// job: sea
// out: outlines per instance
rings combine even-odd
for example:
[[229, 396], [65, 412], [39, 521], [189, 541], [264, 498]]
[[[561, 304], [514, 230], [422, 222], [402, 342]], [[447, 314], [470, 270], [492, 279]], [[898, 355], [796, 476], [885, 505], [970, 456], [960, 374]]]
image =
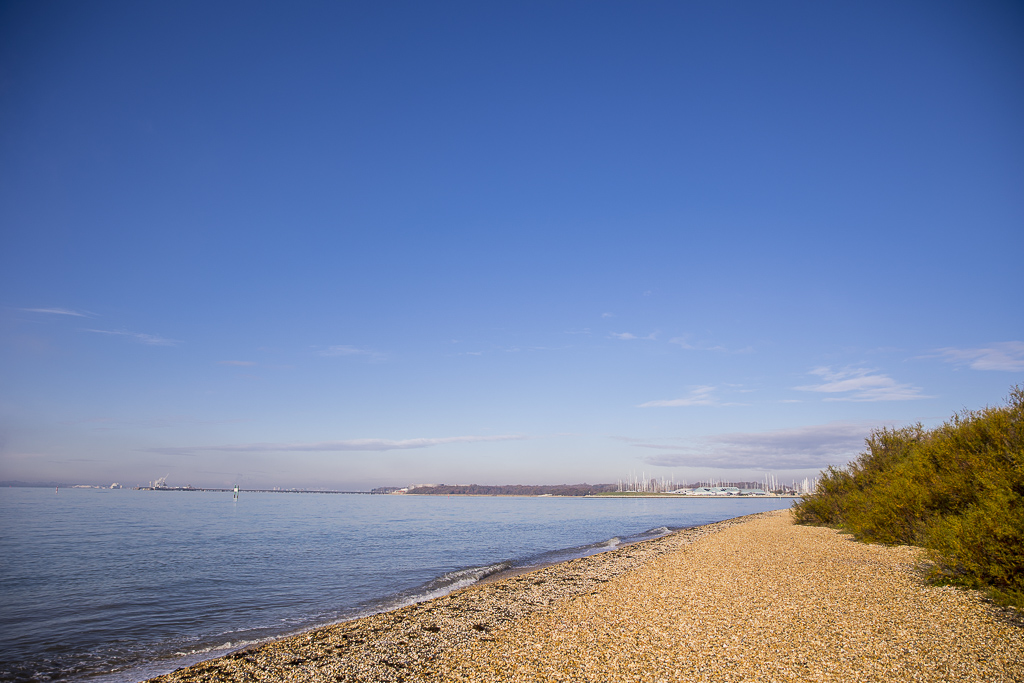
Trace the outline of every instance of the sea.
[[489, 497], [242, 492], [237, 499], [225, 492], [4, 488], [0, 490], [0, 681], [88, 681], [98, 683], [133, 683], [260, 642], [440, 596], [506, 569], [544, 565], [600, 552], [683, 528], [792, 505], [791, 498], [635, 498]]

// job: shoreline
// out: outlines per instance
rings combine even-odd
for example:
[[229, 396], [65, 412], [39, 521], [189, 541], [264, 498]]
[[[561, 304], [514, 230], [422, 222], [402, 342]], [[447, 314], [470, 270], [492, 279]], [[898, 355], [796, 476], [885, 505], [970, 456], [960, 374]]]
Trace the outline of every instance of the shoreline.
[[[611, 578], [627, 572], [660, 555], [668, 554], [702, 537], [758, 517], [776, 512], [760, 512], [673, 531], [663, 536], [627, 543], [590, 555], [537, 566], [513, 567], [488, 575], [473, 584], [421, 602], [323, 626], [246, 647], [150, 678], [146, 682], [173, 683], [200, 681], [282, 680], [379, 681], [410, 680], [404, 666], [393, 667], [394, 656], [425, 662], [432, 661], [441, 651], [483, 636], [494, 627], [559, 602], [585, 593]], [[299, 672], [296, 668], [344, 652], [338, 659], [348, 673]], [[530, 595], [526, 601], [509, 598], [524, 591]], [[433, 631], [436, 622], [446, 624]]]
[[744, 680], [1024, 680], [1024, 629], [973, 592], [925, 585], [921, 578], [921, 549], [863, 545], [828, 528], [793, 526], [786, 510], [753, 514], [682, 530], [596, 554], [476, 583], [438, 598], [256, 645], [151, 679], [160, 683], [231, 681], [349, 681]]

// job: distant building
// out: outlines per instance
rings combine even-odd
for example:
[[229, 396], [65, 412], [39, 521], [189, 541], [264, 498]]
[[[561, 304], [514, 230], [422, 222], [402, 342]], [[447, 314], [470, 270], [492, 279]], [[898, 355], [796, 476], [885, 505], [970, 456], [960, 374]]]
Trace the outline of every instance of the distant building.
[[694, 496], [733, 496], [744, 495], [743, 491], [737, 487], [697, 487], [690, 489], [680, 489], [672, 493], [679, 493], [683, 495]]

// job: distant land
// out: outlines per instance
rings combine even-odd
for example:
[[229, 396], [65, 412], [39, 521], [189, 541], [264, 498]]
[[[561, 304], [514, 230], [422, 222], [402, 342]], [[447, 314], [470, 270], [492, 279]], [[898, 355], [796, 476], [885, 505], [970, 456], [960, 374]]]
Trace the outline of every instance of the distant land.
[[546, 495], [559, 496], [582, 496], [615, 491], [619, 488], [617, 484], [582, 484], [542, 485], [480, 485], [476, 484], [462, 485], [448, 485], [444, 484], [415, 486], [404, 490], [405, 493], [413, 495], [493, 495], [528, 496]]
[[[526, 496], [588, 496], [613, 493], [658, 494], [704, 486], [736, 487], [742, 489], [764, 488], [764, 482], [744, 481], [729, 482], [720, 481], [690, 484], [676, 484], [670, 487], [656, 484], [653, 480], [644, 486], [626, 485], [622, 483], [537, 485], [423, 484], [404, 487], [388, 486], [374, 488], [368, 491], [353, 491], [299, 488], [241, 488], [238, 490], [250, 492], [315, 493], [352, 493], [430, 495]], [[164, 485], [162, 481], [146, 486], [123, 486], [117, 483], [109, 485], [74, 484], [63, 482], [29, 482], [17, 480], [0, 481], [0, 488], [94, 488], [98, 489], [121, 488], [174, 491], [230, 491], [231, 488], [211, 488], [187, 486], [171, 487]], [[768, 489], [775, 493], [799, 492], [800, 486], [777, 485]]]
[[[541, 495], [564, 496], [583, 496], [607, 493], [668, 493], [673, 490], [686, 489], [708, 485], [753, 489], [764, 487], [762, 482], [745, 481], [687, 485], [682, 483], [671, 487], [657, 485], [652, 480], [646, 488], [625, 487], [622, 483], [600, 484], [519, 485], [491, 485], [469, 484], [462, 485], [434, 484], [417, 485], [405, 488], [383, 487], [372, 490], [376, 493], [403, 493], [411, 495], [481, 495], [536, 496]], [[778, 487], [789, 491], [791, 487]]]
[[20, 487], [43, 488], [50, 488], [63, 487], [68, 488], [72, 486], [71, 484], [56, 482], [28, 482], [13, 480], [15, 481], [0, 481], [0, 488], [5, 487]]

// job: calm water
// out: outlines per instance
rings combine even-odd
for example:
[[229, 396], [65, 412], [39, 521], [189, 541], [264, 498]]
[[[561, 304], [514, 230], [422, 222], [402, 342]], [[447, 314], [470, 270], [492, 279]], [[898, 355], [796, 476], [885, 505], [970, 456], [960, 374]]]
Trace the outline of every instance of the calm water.
[[235, 503], [230, 493], [62, 489], [0, 489], [0, 680], [83, 680], [117, 683], [136, 681], [261, 640], [439, 595], [503, 568], [569, 559], [680, 528], [791, 505], [788, 499], [711, 499], [451, 498], [436, 496], [394, 496], [245, 493]]

